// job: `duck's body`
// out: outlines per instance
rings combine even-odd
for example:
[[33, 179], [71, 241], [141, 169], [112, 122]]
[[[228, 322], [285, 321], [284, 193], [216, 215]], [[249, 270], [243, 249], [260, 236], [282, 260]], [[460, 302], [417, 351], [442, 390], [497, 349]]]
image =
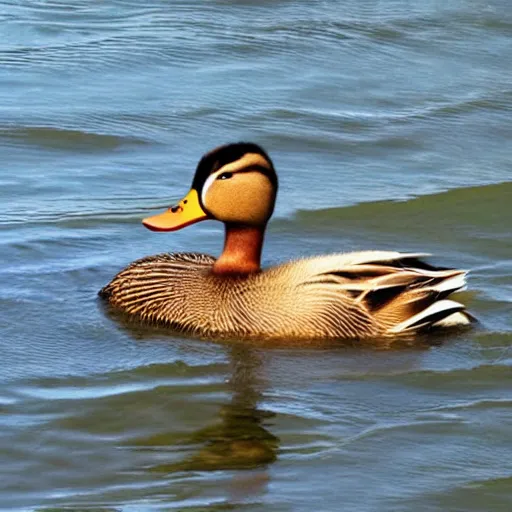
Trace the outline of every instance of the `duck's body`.
[[[277, 183], [271, 162], [261, 149], [253, 145], [233, 145], [220, 148], [204, 157], [198, 168], [191, 193], [178, 205], [162, 215], [143, 221], [152, 230], [173, 230], [201, 219], [214, 217], [226, 222], [226, 241], [223, 253], [218, 260], [209, 255], [188, 253], [156, 255], [136, 261], [118, 274], [100, 293], [113, 307], [142, 320], [168, 326], [176, 331], [208, 338], [254, 338], [308, 340], [381, 338], [413, 335], [432, 327], [470, 323], [471, 319], [463, 305], [445, 298], [465, 285], [465, 271], [432, 267], [418, 259], [423, 255], [383, 251], [370, 251], [322, 256], [298, 260], [262, 270], [259, 263], [265, 225], [272, 212]], [[222, 196], [224, 184], [216, 184], [220, 180], [231, 179], [237, 172], [245, 179], [257, 173], [237, 191]], [[264, 202], [251, 208], [251, 199], [243, 195], [254, 183], [264, 191]], [[232, 218], [237, 209], [236, 203], [241, 205], [243, 219]], [[232, 152], [226, 159], [226, 148]]]
[[302, 340], [363, 339], [405, 335], [409, 336], [432, 326], [441, 326], [450, 322], [464, 324], [470, 322], [461, 304], [443, 298], [464, 285], [464, 273], [456, 270], [437, 270], [423, 264], [413, 255], [390, 252], [363, 252], [324, 256], [294, 261], [244, 276], [219, 276], [211, 271], [216, 259], [209, 255], [193, 253], [163, 254], [138, 260], [122, 271], [99, 293], [115, 307], [144, 321], [167, 326], [178, 332], [216, 339], [225, 337], [248, 339], [253, 338]]

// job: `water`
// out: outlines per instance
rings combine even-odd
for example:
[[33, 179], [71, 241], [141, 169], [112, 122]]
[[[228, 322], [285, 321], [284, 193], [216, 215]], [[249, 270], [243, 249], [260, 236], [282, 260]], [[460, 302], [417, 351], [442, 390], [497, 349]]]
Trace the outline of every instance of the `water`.
[[[2, 258], [0, 269], [0, 423], [1, 510], [58, 510], [147, 511], [159, 510], [334, 511], [508, 511], [512, 509], [512, 307], [511, 227], [512, 163], [512, 8], [509, 1], [308, 0], [261, 2], [239, 0], [183, 2], [146, 1], [10, 0], [0, 6], [0, 242]], [[166, 236], [144, 230], [139, 219], [172, 203], [187, 191], [199, 156], [219, 143], [238, 140], [258, 141], [271, 153], [280, 176], [279, 204], [267, 238], [266, 264], [302, 255], [371, 248], [434, 252], [433, 262], [471, 269], [468, 291], [462, 297], [482, 323], [474, 331], [432, 339], [430, 344], [388, 351], [357, 347], [279, 348], [207, 343], [122, 324], [104, 313], [95, 293], [121, 268], [136, 258], [169, 250], [219, 253], [222, 227], [209, 221]]]

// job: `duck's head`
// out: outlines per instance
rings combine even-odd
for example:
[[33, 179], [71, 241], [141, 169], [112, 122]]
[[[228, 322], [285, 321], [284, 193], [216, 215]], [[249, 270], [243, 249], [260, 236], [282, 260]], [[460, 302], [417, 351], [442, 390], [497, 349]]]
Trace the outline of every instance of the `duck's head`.
[[218, 147], [203, 156], [197, 167], [190, 191], [179, 203], [169, 208], [166, 212], [143, 220], [144, 226], [154, 231], [174, 231], [203, 220], [214, 219], [231, 226], [243, 226], [264, 229], [273, 212], [278, 185], [277, 176], [270, 158], [260, 146], [252, 143], [235, 143]]

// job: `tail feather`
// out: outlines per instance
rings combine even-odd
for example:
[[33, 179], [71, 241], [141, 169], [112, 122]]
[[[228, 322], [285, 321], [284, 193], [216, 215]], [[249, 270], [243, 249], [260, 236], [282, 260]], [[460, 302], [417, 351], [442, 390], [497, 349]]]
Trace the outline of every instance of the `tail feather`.
[[412, 334], [433, 327], [450, 327], [458, 325], [467, 325], [475, 319], [466, 312], [464, 304], [448, 299], [451, 294], [465, 288], [467, 271], [431, 266], [418, 258], [423, 255], [404, 254], [402, 258], [385, 254], [381, 261], [373, 254], [368, 257], [329, 274], [331, 279], [338, 279], [342, 288], [353, 296], [356, 301], [362, 303], [382, 326], [385, 332], [391, 335]]
[[474, 317], [466, 311], [463, 310], [452, 314], [434, 323], [432, 326], [436, 328], [450, 328], [460, 326], [467, 326], [477, 321]]
[[464, 312], [465, 306], [455, 301], [445, 299], [440, 301], [437, 301], [418, 313], [391, 328], [388, 332], [392, 334], [403, 333], [407, 333], [420, 330], [427, 327], [434, 326], [438, 324], [442, 325], [442, 322], [453, 316], [457, 313]]

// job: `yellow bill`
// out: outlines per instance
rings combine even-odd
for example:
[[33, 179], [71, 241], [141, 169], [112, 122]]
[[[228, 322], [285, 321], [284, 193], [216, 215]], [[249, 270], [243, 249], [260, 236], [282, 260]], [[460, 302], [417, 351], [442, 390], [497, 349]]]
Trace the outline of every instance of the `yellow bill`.
[[170, 208], [165, 212], [145, 219], [142, 222], [145, 227], [153, 231], [174, 231], [206, 219], [209, 217], [204, 211], [200, 204], [198, 194], [195, 189], [191, 189], [189, 192], [177, 205]]

